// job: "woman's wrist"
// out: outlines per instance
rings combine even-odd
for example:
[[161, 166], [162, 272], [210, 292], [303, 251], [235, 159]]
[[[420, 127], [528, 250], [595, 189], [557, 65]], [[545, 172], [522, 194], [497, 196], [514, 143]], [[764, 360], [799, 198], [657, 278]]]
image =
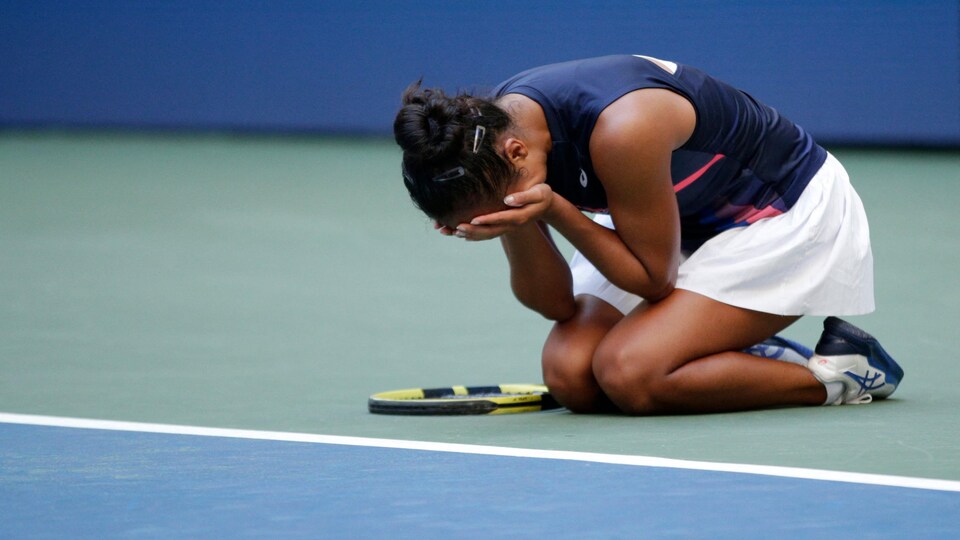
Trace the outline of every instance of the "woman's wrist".
[[556, 228], [556, 224], [563, 219], [563, 212], [570, 210], [564, 206], [572, 206], [572, 204], [564, 198], [555, 192], [551, 192], [550, 196], [551, 198], [549, 205], [542, 215], [542, 221]]

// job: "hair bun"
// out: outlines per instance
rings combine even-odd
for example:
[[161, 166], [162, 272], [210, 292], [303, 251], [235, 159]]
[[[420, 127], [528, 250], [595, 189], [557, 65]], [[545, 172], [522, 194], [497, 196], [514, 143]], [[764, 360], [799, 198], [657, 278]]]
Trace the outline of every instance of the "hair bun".
[[423, 89], [420, 80], [406, 88], [402, 98], [402, 105], [394, 121], [394, 138], [403, 151], [402, 168], [403, 182], [415, 205], [430, 217], [440, 219], [461, 211], [472, 211], [498, 203], [506, 195], [507, 187], [516, 180], [518, 172], [498, 151], [494, 142], [511, 126], [511, 118], [492, 98], [478, 97], [465, 93], [451, 96], [438, 89]]
[[470, 107], [465, 96], [450, 97], [441, 90], [421, 88], [421, 82], [417, 81], [403, 93], [403, 105], [396, 118], [394, 125], [395, 139], [407, 156], [418, 160], [422, 163], [430, 163], [454, 160], [464, 147], [464, 139], [470, 112]]

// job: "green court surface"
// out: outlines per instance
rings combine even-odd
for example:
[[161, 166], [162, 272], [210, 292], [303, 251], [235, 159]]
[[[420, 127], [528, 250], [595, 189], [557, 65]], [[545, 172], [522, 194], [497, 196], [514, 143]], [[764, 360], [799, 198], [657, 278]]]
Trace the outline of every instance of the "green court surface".
[[[540, 381], [539, 350], [550, 324], [514, 302], [507, 287], [507, 266], [497, 242], [469, 243], [440, 236], [410, 204], [400, 179], [398, 150], [389, 140], [7, 131], [0, 140], [0, 412], [654, 456], [709, 461], [779, 465], [960, 480], [960, 370], [955, 351], [960, 320], [959, 225], [954, 208], [960, 197], [960, 152], [833, 149], [849, 171], [870, 215], [876, 262], [877, 313], [851, 320], [875, 334], [906, 370], [905, 381], [892, 400], [861, 406], [785, 409], [733, 414], [672, 417], [583, 416], [554, 412], [487, 417], [394, 417], [367, 414], [366, 399], [370, 393], [397, 388]], [[784, 334], [812, 346], [819, 335], [820, 317], [799, 322]]]

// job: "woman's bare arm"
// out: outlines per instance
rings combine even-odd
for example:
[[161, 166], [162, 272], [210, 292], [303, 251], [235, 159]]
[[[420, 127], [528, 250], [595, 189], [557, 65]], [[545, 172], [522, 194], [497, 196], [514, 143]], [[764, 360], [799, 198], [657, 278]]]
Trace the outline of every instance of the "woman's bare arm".
[[541, 222], [532, 222], [504, 234], [500, 238], [510, 266], [511, 287], [517, 299], [524, 305], [551, 320], [561, 321], [572, 317], [575, 312], [575, 306], [572, 291], [572, 278], [568, 265], [550, 237], [548, 226]]

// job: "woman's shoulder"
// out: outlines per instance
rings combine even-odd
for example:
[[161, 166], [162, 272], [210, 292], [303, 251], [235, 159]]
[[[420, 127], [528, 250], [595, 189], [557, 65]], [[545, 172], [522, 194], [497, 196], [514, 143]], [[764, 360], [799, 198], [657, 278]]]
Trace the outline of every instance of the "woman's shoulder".
[[692, 135], [696, 127], [696, 112], [692, 104], [684, 97], [670, 90], [659, 88], [645, 88], [628, 92], [611, 103], [600, 113], [591, 136], [590, 145], [591, 155], [612, 151], [617, 152], [648, 146], [655, 143], [657, 147], [663, 145], [671, 151], [681, 147]]

